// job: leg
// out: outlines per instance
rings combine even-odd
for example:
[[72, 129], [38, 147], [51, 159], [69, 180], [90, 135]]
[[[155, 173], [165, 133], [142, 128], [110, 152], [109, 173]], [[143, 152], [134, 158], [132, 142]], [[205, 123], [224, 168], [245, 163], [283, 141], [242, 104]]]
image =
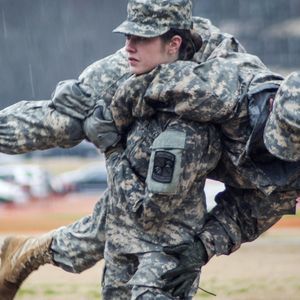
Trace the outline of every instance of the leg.
[[[163, 290], [165, 282], [161, 279], [161, 275], [167, 271], [172, 269], [176, 267], [177, 263], [176, 259], [172, 257], [161, 252], [150, 252], [148, 253], [139, 254], [139, 265], [137, 270], [134, 275], [128, 283], [133, 286], [132, 291], [132, 296], [131, 300], [165, 300], [174, 299], [174, 297], [169, 293]], [[185, 299], [191, 299], [196, 294], [198, 286], [199, 280], [199, 275], [189, 292], [189, 296]]]
[[96, 204], [92, 215], [85, 217], [78, 221], [66, 227], [64, 227], [56, 231], [51, 245], [51, 249], [53, 253], [53, 260], [56, 265], [69, 272], [79, 273], [91, 267], [103, 258], [104, 253], [105, 237], [106, 213], [107, 204], [109, 199], [108, 192], [106, 192]]
[[105, 253], [105, 268], [103, 276], [102, 285], [103, 287], [102, 292], [102, 296], [103, 300], [131, 300], [131, 287], [128, 282], [135, 272], [138, 264], [138, 260], [136, 256], [132, 255], [115, 254], [110, 251]]
[[69, 272], [80, 272], [90, 267], [103, 258], [103, 252], [105, 241], [106, 206], [108, 198], [108, 193], [105, 193], [101, 200], [97, 202], [92, 215], [81, 219], [67, 227], [63, 227], [53, 232], [51, 232], [40, 237], [10, 237], [5, 239], [2, 243], [0, 251], [1, 262], [0, 271], [0, 300], [12, 300], [23, 282], [33, 271], [38, 269], [42, 265], [49, 263], [56, 265]]

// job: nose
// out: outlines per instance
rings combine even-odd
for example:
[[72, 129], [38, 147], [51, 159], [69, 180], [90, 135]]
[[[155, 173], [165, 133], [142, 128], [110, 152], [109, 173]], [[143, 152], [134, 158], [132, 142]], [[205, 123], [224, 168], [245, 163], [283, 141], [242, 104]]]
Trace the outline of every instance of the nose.
[[131, 36], [126, 36], [125, 49], [125, 51], [129, 53], [133, 53], [136, 52], [135, 43], [134, 44], [133, 40]]

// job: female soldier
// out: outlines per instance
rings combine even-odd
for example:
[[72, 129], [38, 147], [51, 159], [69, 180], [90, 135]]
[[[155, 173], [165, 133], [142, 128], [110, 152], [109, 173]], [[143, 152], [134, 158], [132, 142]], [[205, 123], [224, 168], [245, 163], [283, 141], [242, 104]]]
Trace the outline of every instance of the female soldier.
[[[201, 126], [194, 122], [180, 120], [176, 116], [164, 113], [160, 113], [150, 119], [138, 119], [128, 132], [121, 136], [125, 143], [125, 150], [121, 149], [124, 143], [119, 143], [113, 147], [106, 147], [105, 151], [107, 162], [109, 188], [107, 194], [109, 196], [106, 210], [105, 233], [106, 244], [104, 254], [106, 265], [104, 276], [103, 293], [104, 299], [152, 299], [157, 296], [163, 299], [173, 299], [170, 293], [161, 290], [164, 283], [160, 277], [167, 270], [176, 267], [176, 259], [162, 252], [162, 246], [175, 245], [187, 241], [192, 242], [194, 237], [202, 228], [206, 211], [205, 199], [203, 190], [206, 176], [216, 165], [220, 155], [219, 137], [213, 125], [205, 124]], [[173, 62], [179, 58], [190, 59], [201, 44], [200, 36], [197, 49], [190, 31], [192, 27], [191, 4], [190, 0], [170, 1], [140, 1], [132, 0], [128, 7], [128, 19], [116, 30], [121, 31], [126, 30], [126, 49], [131, 72], [136, 75], [148, 72], [160, 64]], [[106, 115], [105, 98], [101, 101], [101, 108], [94, 112]], [[88, 131], [96, 127], [87, 121], [83, 127]], [[191, 290], [189, 298], [196, 292], [197, 281]], [[55, 247], [54, 242], [51, 247], [55, 257]], [[9, 253], [8, 247], [4, 246], [4, 252]], [[145, 24], [139, 27], [141, 19]], [[104, 144], [102, 139], [100, 143], [103, 148]], [[6, 281], [13, 281], [11, 277]]]
[[[89, 260], [86, 255], [89, 251], [94, 252], [97, 243], [93, 243], [92, 239], [88, 240], [87, 238], [86, 243], [87, 244], [83, 243], [88, 247], [82, 246], [78, 243], [77, 242], [77, 247], [72, 248], [72, 244], [71, 239], [75, 240], [78, 238], [79, 240], [85, 236], [86, 238], [86, 234], [92, 237], [93, 238], [91, 233], [96, 233], [96, 239], [98, 243], [98, 244], [105, 239], [103, 232], [103, 223], [100, 222], [100, 219], [103, 221], [104, 219], [105, 221], [105, 217], [99, 218], [96, 222], [97, 213], [99, 213], [99, 205], [103, 205], [108, 203], [106, 201], [102, 201], [102, 203], [97, 205], [95, 212], [95, 215], [91, 218], [89, 218], [85, 219], [83, 223], [77, 223], [77, 226], [72, 227], [72, 226], [67, 229], [65, 229], [59, 233], [62, 235], [64, 234], [62, 232], [70, 238], [64, 240], [64, 243], [68, 243], [66, 244], [62, 244], [62, 239], [59, 238], [59, 234], [56, 234], [56, 238], [53, 239], [51, 247], [52, 251], [50, 258], [49, 256], [49, 261], [53, 261], [53, 257], [55, 262], [55, 263], [65, 267], [66, 269], [72, 267], [72, 263], [79, 264], [77, 265], [83, 264], [86, 268], [89, 264]], [[218, 248], [218, 252], [214, 252], [220, 254], [223, 249], [224, 253], [232, 251], [238, 247], [238, 245], [241, 241], [245, 241], [247, 239], [251, 239], [251, 238], [248, 234], [247, 236], [243, 236], [243, 240], [239, 239], [234, 240], [234, 247], [230, 248], [228, 244], [228, 247], [220, 247]], [[154, 210], [153, 211], [153, 206], [150, 200], [147, 207], [147, 205], [142, 205], [143, 207], [141, 208], [145, 208], [146, 213], [150, 213], [148, 215], [150, 217], [152, 212], [160, 212], [160, 211], [156, 209]], [[233, 51], [238, 51], [242, 50], [238, 47], [238, 43], [235, 43], [235, 41], [229, 38], [228, 40], [227, 38], [227, 43], [229, 40], [229, 45], [231, 45]], [[121, 159], [117, 154], [115, 159], [114, 157], [115, 162], [119, 160], [122, 167], [118, 170], [120, 171], [125, 170], [129, 166], [127, 165], [126, 167], [126, 159], [124, 164]], [[134, 67], [138, 66], [139, 59], [136, 57], [132, 57], [131, 61], [133, 62], [131, 63], [132, 67]], [[213, 254], [212, 247], [214, 246], [216, 247], [221, 245], [214, 244], [210, 240], [209, 243], [204, 246], [208, 247], [209, 245], [211, 252], [210, 250], [210, 254]], [[198, 58], [202, 59], [206, 59], [208, 54], [204, 52], [206, 51], [202, 51], [198, 56]], [[118, 177], [116, 174], [113, 179], [116, 183], [117, 180], [124, 180], [125, 176]], [[270, 223], [274, 223], [280, 217], [276, 216], [270, 220], [264, 220], [265, 222], [270, 221]], [[43, 250], [47, 251], [48, 253], [48, 249], [50, 242], [48, 237], [48, 242], [45, 244]], [[19, 281], [14, 279], [20, 277], [16, 277], [12, 276], [13, 277], [8, 278], [10, 282], [14, 283]], [[218, 223], [218, 221], [223, 224], [218, 228], [222, 229], [224, 224], [224, 220], [220, 217], [216, 223]], [[87, 230], [88, 227], [91, 232], [84, 232], [83, 228], [80, 229], [79, 227], [82, 227], [82, 225], [87, 225], [87, 222], [89, 226], [83, 226]], [[258, 236], [255, 234], [259, 233], [260, 229], [264, 228], [263, 230], [267, 228], [262, 226], [262, 228], [256, 228], [257, 232], [254, 233], [253, 236]], [[93, 259], [91, 259], [92, 262], [94, 258], [96, 260], [95, 261], [101, 257], [101, 253], [98, 253], [98, 255], [95, 255]], [[42, 260], [36, 260], [36, 264], [35, 267], [36, 267], [40, 264]], [[145, 22], [147, 23], [143, 23], [145, 27], [146, 25], [147, 27], [147, 33], [149, 29], [149, 23]], [[94, 134], [90, 134], [90, 138], [92, 141], [95, 136]], [[153, 228], [153, 224], [147, 224], [147, 221], [146, 224], [140, 224], [143, 226], [147, 226], [151, 225]], [[131, 181], [132, 180], [127, 180], [125, 186], [128, 186]], [[143, 262], [147, 263], [147, 257], [143, 257]], [[36, 252], [35, 253], [41, 252], [39, 248], [35, 248]], [[224, 47], [223, 43], [221, 43], [219, 49], [220, 50], [225, 48], [222, 48], [223, 45]], [[89, 122], [87, 121], [85, 128], [89, 128]], [[67, 249], [69, 248], [74, 249], [74, 253], [73, 251], [69, 252]], [[70, 110], [70, 107], [66, 106], [68, 107], [63, 109], [66, 111]], [[72, 261], [68, 260], [69, 259], [73, 260], [72, 259], [72, 254], [74, 254], [74, 259], [76, 260]], [[99, 244], [97, 249], [101, 251], [101, 244], [100, 246]], [[116, 70], [120, 69], [120, 65], [116, 66]], [[164, 209], [161, 212], [163, 215], [166, 213]], [[143, 157], [143, 152], [140, 152], [140, 157]], [[151, 176], [150, 180], [150, 184], [152, 182], [153, 184], [152, 176]], [[173, 126], [180, 126], [175, 122]], [[105, 209], [102, 210], [101, 213], [105, 214]], [[128, 174], [123, 172], [123, 176], [124, 175], [130, 176]], [[141, 216], [145, 216], [147, 217], [147, 214], [141, 214]], [[105, 199], [103, 200], [108, 200], [107, 193]], [[164, 156], [164, 161], [170, 162], [165, 158]], [[157, 173], [154, 177], [156, 178], [160, 178], [159, 176], [157, 177]], [[226, 244], [226, 240], [224, 237], [224, 245]], [[229, 244], [232, 246], [232, 241], [231, 239]], [[12, 247], [14, 251], [18, 247]], [[144, 197], [139, 197], [145, 200], [144, 195], [142, 195], [142, 196]], [[31, 242], [27, 242], [27, 247], [30, 243]], [[138, 292], [137, 290], [139, 289], [135, 289], [136, 294]], [[161, 55], [166, 53], [167, 52], [162, 52]], [[142, 149], [144, 146], [142, 143], [141, 145]], [[217, 241], [217, 235], [213, 236], [215, 237]], [[138, 208], [142, 207], [137, 205], [137, 209]], [[120, 189], [124, 186], [120, 185]], [[141, 213], [141, 209], [137, 211]], [[225, 231], [224, 236], [225, 237], [226, 236], [226, 232]], [[66, 252], [63, 256], [62, 252]], [[108, 95], [104, 94], [105, 98], [106, 97]], [[288, 208], [285, 212], [289, 211], [289, 209]], [[143, 221], [143, 218], [138, 219]], [[78, 234], [76, 236], [76, 232], [77, 230]], [[205, 261], [205, 254], [203, 260]], [[144, 176], [148, 177], [145, 173]], [[129, 39], [133, 37], [129, 36]], [[220, 42], [220, 39], [216, 41]], [[207, 47], [206, 50], [211, 47]], [[137, 73], [141, 73], [138, 71], [137, 69]], [[136, 178], [137, 181], [140, 178]], [[140, 192], [143, 190], [137, 190]], [[289, 199], [288, 201], [285, 203], [289, 203]], [[91, 221], [95, 221], [94, 224]], [[92, 227], [91, 222], [94, 225]], [[101, 227], [99, 229], [97, 225]], [[233, 226], [229, 226], [230, 229]], [[209, 231], [209, 227], [207, 231], [208, 233]], [[22, 244], [21, 241], [19, 244], [23, 245]], [[9, 250], [5, 252], [9, 253]], [[32, 253], [31, 252], [29, 256], [33, 254]], [[82, 253], [79, 256], [78, 253]], [[14, 270], [17, 272], [18, 274], [18, 270]], [[227, 46], [228, 48], [228, 44], [224, 46]], [[94, 71], [90, 69], [89, 71]], [[92, 77], [90, 78], [96, 78], [94, 77], [90, 76]], [[100, 80], [100, 85], [102, 82], [102, 80], [101, 82]], [[169, 158], [173, 156], [168, 156]], [[231, 211], [229, 209], [227, 212]], [[86, 263], [85, 259], [85, 257], [87, 261]], [[106, 81], [104, 80], [103, 80], [104, 83]], [[103, 142], [103, 139], [100, 140]], [[97, 144], [97, 141], [94, 142]], [[231, 204], [228, 206], [231, 207]], [[229, 236], [232, 238], [232, 235]], [[23, 247], [23, 249], [26, 248], [26, 247]], [[129, 52], [133, 52], [131, 51], [129, 50]], [[215, 51], [215, 53], [217, 52], [219, 51]], [[112, 89], [113, 91], [113, 87], [112, 85]], [[145, 202], [141, 204], [145, 204]], [[140, 204], [142, 203], [138, 203], [136, 204]], [[117, 206], [117, 210], [119, 209]], [[223, 223], [221, 222], [219, 221], [223, 221]], [[85, 265], [83, 262], [85, 261]], [[134, 278], [135, 280], [138, 278]], [[155, 65], [151, 66], [154, 67]], [[255, 204], [255, 201], [254, 203], [251, 204]], [[34, 254], [33, 256], [35, 259]], [[41, 254], [39, 257], [42, 256]], [[157, 168], [154, 169], [157, 170]], [[167, 169], [170, 170], [170, 168]], [[134, 174], [134, 173], [135, 172], [131, 173]], [[30, 244], [33, 245], [33, 244], [34, 243]], [[64, 249], [64, 251], [61, 250]], [[144, 268], [140, 269], [143, 270], [143, 269]], [[168, 62], [170, 61], [165, 61]], [[104, 79], [106, 78], [101, 78]], [[161, 203], [164, 204], [166, 203]], [[238, 224], [241, 225], [243, 224]], [[84, 240], [83, 238], [82, 241]], [[7, 299], [9, 298], [4, 298]]]

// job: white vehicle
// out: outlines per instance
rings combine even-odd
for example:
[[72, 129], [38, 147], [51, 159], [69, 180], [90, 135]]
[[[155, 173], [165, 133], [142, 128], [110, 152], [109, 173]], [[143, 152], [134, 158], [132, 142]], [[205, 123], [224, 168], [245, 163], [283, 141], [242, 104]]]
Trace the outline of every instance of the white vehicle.
[[6, 182], [2, 180], [0, 180], [0, 203], [12, 203], [21, 204], [25, 203], [29, 200], [29, 196], [27, 192], [22, 189], [19, 185], [12, 183]]
[[32, 197], [43, 198], [48, 196], [52, 191], [49, 173], [40, 167], [36, 165], [22, 165], [24, 164], [16, 165], [11, 165], [7, 164], [9, 165], [4, 165], [0, 167], [0, 179], [9, 183], [13, 183], [19, 185], [22, 189], [27, 191], [28, 195]]
[[59, 175], [55, 177], [52, 181], [52, 183], [54, 190], [63, 193], [75, 193], [79, 192], [80, 193], [99, 192], [104, 190], [107, 186], [107, 175], [106, 171], [105, 164], [100, 162], [101, 163], [93, 163], [75, 170], [66, 172]]

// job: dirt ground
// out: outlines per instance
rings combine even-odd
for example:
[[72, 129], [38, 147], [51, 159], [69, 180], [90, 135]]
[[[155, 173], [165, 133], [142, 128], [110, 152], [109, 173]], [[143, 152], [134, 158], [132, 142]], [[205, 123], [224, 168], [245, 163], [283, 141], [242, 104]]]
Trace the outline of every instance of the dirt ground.
[[[209, 263], [202, 271], [201, 282], [201, 287], [216, 294], [217, 298], [200, 291], [194, 299], [243, 300], [300, 300], [300, 215], [291, 217], [286, 217], [256, 241], [243, 245], [241, 249], [232, 255], [214, 258]], [[70, 196], [62, 198], [53, 198], [46, 201], [35, 201], [25, 206], [0, 206], [0, 235], [4, 236], [12, 233], [31, 234], [37, 234], [70, 223], [78, 218], [91, 212], [93, 206], [98, 198], [97, 194], [86, 197]], [[16, 300], [81, 300], [100, 299], [100, 281], [102, 270], [102, 261], [94, 267], [79, 275], [67, 273], [52, 266], [44, 266], [27, 279], [17, 296]]]

